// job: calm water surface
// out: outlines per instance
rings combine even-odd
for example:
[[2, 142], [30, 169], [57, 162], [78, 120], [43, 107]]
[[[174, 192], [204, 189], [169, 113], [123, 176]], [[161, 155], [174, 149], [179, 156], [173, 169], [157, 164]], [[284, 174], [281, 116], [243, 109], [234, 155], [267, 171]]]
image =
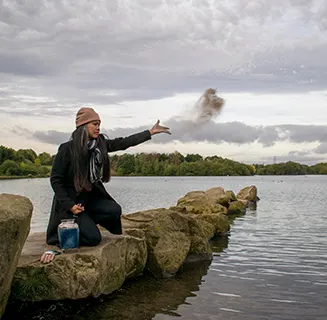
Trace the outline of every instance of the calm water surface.
[[[121, 204], [125, 213], [148, 209], [174, 205], [179, 197], [192, 190], [204, 190], [211, 187], [220, 186], [238, 192], [241, 188], [253, 184], [258, 187], [258, 194], [261, 199], [257, 211], [249, 211], [245, 216], [235, 219], [229, 236], [213, 242], [214, 258], [210, 265], [201, 264], [186, 270], [173, 279], [165, 280], [154, 280], [150, 278], [143, 278], [129, 282], [117, 293], [100, 299], [77, 302], [50, 304], [45, 303], [27, 307], [22, 306], [20, 310], [14, 305], [9, 305], [6, 318], [33, 319], [61, 319], [65, 318], [84, 319], [108, 319], [165, 320], [178, 318], [183, 319], [293, 319], [300, 320], [327, 319], [327, 238], [326, 233], [327, 177], [319, 176], [271, 177], [267, 176], [263, 177], [189, 177], [185, 178], [147, 177], [120, 178], [114, 177], [107, 187], [112, 196]], [[0, 193], [13, 193], [28, 196], [34, 204], [34, 213], [31, 227], [32, 231], [44, 231], [48, 220], [52, 194], [48, 179], [0, 181]]]

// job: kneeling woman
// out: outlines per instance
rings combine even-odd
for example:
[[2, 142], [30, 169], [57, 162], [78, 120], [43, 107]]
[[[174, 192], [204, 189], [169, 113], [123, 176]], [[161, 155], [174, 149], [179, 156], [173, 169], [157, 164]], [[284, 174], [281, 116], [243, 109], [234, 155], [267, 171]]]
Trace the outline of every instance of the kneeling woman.
[[[101, 240], [101, 233], [96, 225], [100, 225], [113, 234], [122, 235], [121, 214], [121, 206], [109, 195], [104, 187], [103, 182], [110, 181], [110, 166], [108, 153], [129, 148], [151, 139], [152, 135], [160, 133], [169, 133], [168, 128], [159, 125], [159, 121], [150, 129], [124, 138], [108, 139], [100, 132], [100, 116], [91, 108], [81, 108], [76, 114], [76, 128], [70, 140], [60, 145], [53, 164], [50, 180], [54, 195], [50, 217], [46, 235], [46, 242], [50, 245], [59, 245], [58, 232], [58, 227], [62, 219], [75, 219], [80, 228], [79, 245], [84, 246], [97, 246]], [[55, 253], [47, 250], [41, 257], [42, 262], [47, 263], [53, 260]]]

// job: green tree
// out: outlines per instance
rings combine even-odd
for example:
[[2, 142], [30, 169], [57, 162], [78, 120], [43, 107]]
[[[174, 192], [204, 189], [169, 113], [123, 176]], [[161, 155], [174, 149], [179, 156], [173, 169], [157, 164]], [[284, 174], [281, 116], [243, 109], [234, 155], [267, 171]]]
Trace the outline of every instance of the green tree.
[[12, 160], [5, 160], [0, 166], [0, 174], [8, 176], [20, 176], [22, 173], [22, 171], [17, 162], [16, 162]]
[[1, 145], [0, 148], [0, 164], [7, 160], [16, 160], [17, 156], [17, 154], [15, 150], [11, 148], [7, 148], [7, 147]]
[[52, 165], [52, 157], [49, 153], [43, 152], [44, 153], [39, 154], [38, 159], [39, 157], [41, 165]]
[[129, 154], [125, 154], [121, 156], [120, 156], [117, 162], [117, 172], [121, 173], [123, 175], [129, 175], [135, 172], [135, 160], [133, 155]]
[[19, 149], [17, 152], [17, 160], [19, 161], [28, 160], [34, 163], [34, 162], [37, 157], [37, 155], [34, 150], [30, 149]]
[[147, 176], [153, 175], [153, 164], [149, 161], [145, 161], [142, 165], [141, 171], [142, 175]]
[[50, 174], [50, 170], [51, 172], [50, 168], [49, 168], [45, 166], [40, 166], [37, 171], [38, 174], [42, 176], [49, 176]]
[[188, 162], [195, 162], [203, 160], [203, 157], [201, 155], [197, 154], [187, 154], [185, 158], [185, 161]]
[[41, 166], [41, 162], [40, 158], [36, 158], [34, 161], [34, 163], [36, 167], [40, 167]]
[[174, 164], [168, 164], [165, 169], [164, 171], [164, 175], [167, 176], [176, 176], [178, 171], [178, 166]]
[[172, 164], [178, 165], [182, 163], [184, 160], [184, 159], [183, 155], [176, 151], [173, 153], [169, 154], [169, 162]]

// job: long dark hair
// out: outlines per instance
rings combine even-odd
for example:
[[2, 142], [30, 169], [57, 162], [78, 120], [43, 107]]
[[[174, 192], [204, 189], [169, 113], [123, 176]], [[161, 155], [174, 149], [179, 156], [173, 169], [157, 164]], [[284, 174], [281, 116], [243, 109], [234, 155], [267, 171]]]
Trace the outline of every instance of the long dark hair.
[[[90, 181], [90, 168], [90, 159], [88, 147], [88, 131], [86, 125], [82, 125], [73, 132], [71, 136], [72, 143], [71, 147], [72, 163], [72, 173], [74, 177], [74, 185], [77, 192], [79, 193], [83, 191], [89, 191], [92, 189], [92, 185]], [[102, 155], [102, 182], [108, 182], [110, 179], [110, 167], [108, 153], [105, 141], [105, 136], [101, 133], [97, 139], [97, 146], [100, 150]]]

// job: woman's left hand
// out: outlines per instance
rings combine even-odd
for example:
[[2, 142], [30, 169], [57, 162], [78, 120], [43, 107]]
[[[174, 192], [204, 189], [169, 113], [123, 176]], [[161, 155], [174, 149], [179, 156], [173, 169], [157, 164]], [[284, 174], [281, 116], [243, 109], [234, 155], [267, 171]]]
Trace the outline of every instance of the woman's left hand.
[[150, 131], [151, 135], [152, 135], [160, 133], [164, 133], [171, 134], [171, 132], [170, 132], [168, 127], [162, 126], [160, 124], [160, 120], [158, 120], [155, 125], [154, 125]]

